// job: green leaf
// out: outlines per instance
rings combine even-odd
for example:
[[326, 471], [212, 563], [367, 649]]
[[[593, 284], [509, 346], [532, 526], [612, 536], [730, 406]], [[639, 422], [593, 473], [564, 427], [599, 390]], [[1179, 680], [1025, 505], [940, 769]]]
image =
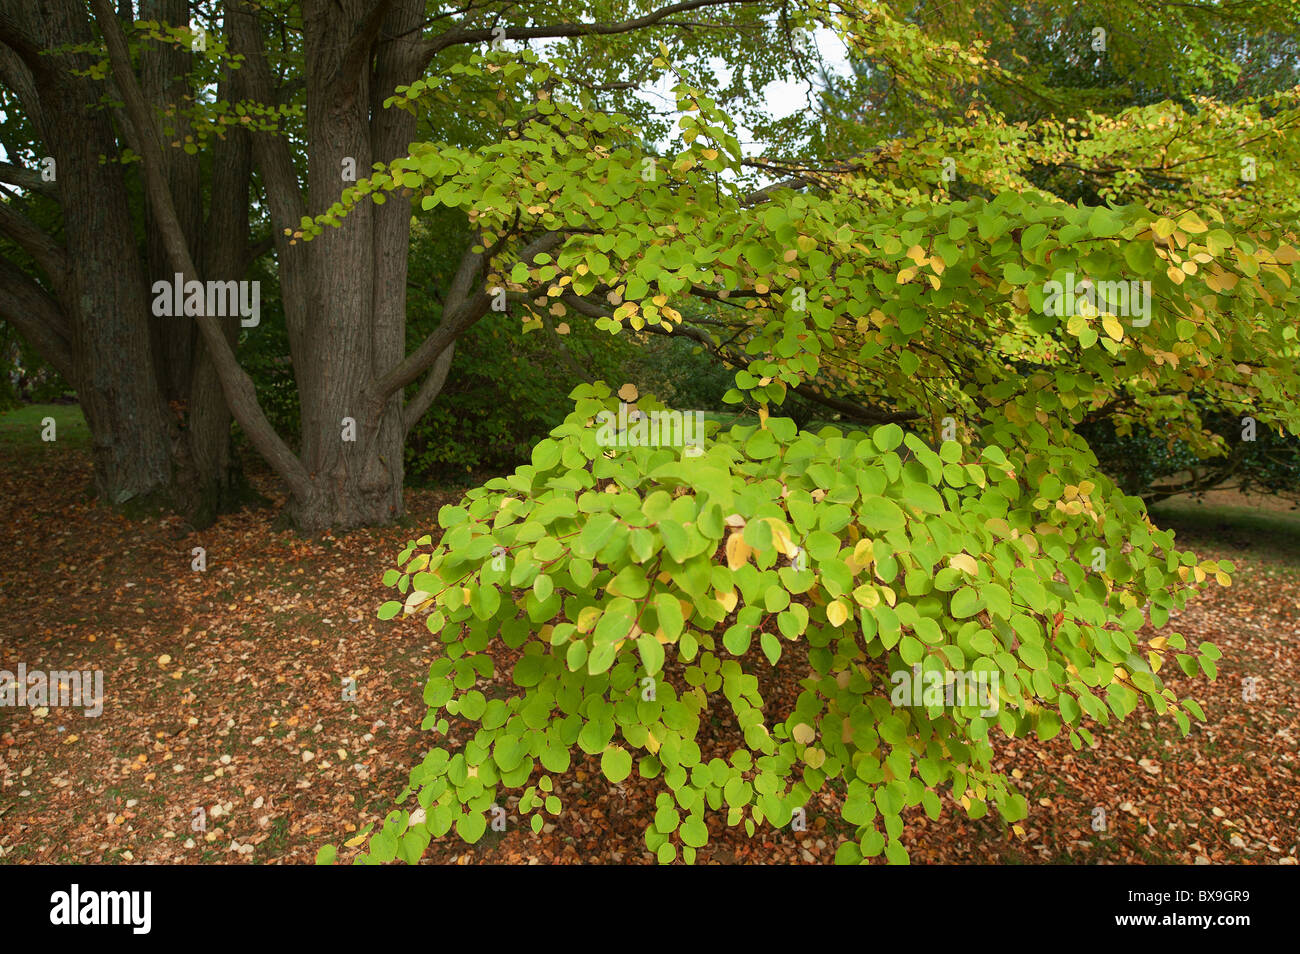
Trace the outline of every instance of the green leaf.
[[691, 815], [680, 828], [680, 836], [683, 844], [692, 848], [699, 848], [708, 843], [708, 830], [702, 818], [696, 815]]
[[975, 590], [969, 586], [964, 586], [955, 592], [952, 597], [951, 612], [955, 618], [967, 618], [975, 615], [984, 608], [984, 602]]
[[470, 844], [476, 843], [482, 836], [486, 829], [486, 816], [481, 812], [472, 812], [458, 818], [455, 825], [457, 833], [462, 840]]
[[676, 641], [682, 632], [684, 624], [683, 616], [680, 604], [676, 597], [666, 593], [660, 593], [655, 596], [655, 606], [658, 613], [659, 623], [670, 641]]
[[903, 439], [903, 431], [897, 424], [891, 423], [877, 428], [872, 435], [873, 442], [881, 452], [892, 450], [901, 444]]
[[653, 635], [643, 634], [637, 638], [638, 651], [647, 675], [652, 676], [659, 672], [662, 667], [665, 655], [663, 647]]
[[627, 778], [631, 771], [632, 765], [632, 757], [624, 748], [616, 746], [611, 746], [602, 753], [601, 760], [601, 771], [609, 781], [616, 784]]
[[1021, 660], [1032, 669], [1039, 670], [1046, 669], [1048, 664], [1047, 655], [1041, 646], [1031, 643], [1022, 643], [1017, 651]]
[[762, 649], [769, 662], [774, 666], [779, 662], [782, 651], [779, 640], [772, 634], [766, 631], [761, 634], [760, 640]]

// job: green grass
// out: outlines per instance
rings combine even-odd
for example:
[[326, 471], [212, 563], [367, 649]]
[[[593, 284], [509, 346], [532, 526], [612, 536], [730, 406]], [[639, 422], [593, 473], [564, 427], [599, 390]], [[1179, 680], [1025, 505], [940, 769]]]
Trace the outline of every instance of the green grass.
[[1268, 562], [1290, 567], [1300, 567], [1300, 510], [1261, 510], [1237, 506], [1207, 505], [1184, 499], [1170, 499], [1155, 505], [1151, 511], [1153, 520], [1161, 527], [1176, 531], [1179, 546], [1194, 546], [1199, 542], [1234, 550]]
[[[50, 449], [54, 447], [88, 449], [90, 445], [90, 434], [79, 406], [75, 404], [60, 405], [48, 404], [32, 404], [0, 414], [0, 444], [6, 451]], [[42, 438], [46, 418], [53, 418], [55, 425], [55, 442], [45, 442]]]

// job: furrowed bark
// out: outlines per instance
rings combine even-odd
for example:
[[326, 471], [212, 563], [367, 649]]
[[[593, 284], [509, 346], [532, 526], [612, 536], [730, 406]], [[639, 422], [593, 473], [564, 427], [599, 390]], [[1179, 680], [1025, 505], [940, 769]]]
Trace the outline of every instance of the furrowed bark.
[[[72, 0], [49, 0], [38, 12], [15, 0], [0, 2], [0, 37], [8, 48], [0, 57], [0, 78], [18, 95], [42, 142], [56, 163], [57, 189], [62, 198], [64, 246], [57, 254], [49, 250], [38, 257], [64, 318], [72, 367], [65, 377], [76, 390], [91, 431], [96, 491], [102, 500], [114, 505], [135, 502], [170, 503], [172, 480], [165, 409], [152, 374], [144, 285], [122, 166], [100, 158], [117, 154], [115, 137], [92, 84], [69, 71], [88, 67], [90, 56], [58, 50], [68, 44], [85, 44], [93, 39], [83, 5]], [[46, 354], [56, 363], [68, 361], [56, 348]]]

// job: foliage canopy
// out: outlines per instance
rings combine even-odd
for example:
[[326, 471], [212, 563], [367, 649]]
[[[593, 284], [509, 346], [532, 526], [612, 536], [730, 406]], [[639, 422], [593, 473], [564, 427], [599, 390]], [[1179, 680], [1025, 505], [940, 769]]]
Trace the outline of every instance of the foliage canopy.
[[[730, 399], [758, 406], [760, 424], [712, 434], [702, 454], [601, 443], [596, 419], [618, 403], [604, 384], [578, 388], [574, 414], [533, 450], [532, 461], [439, 513], [443, 538], [413, 540], [385, 579], [400, 592], [380, 614], [425, 613], [445, 652], [431, 667], [426, 727], [447, 733], [450, 714], [479, 726], [458, 751], [438, 744], [410, 778], [423, 815], [395, 812], [371, 839], [368, 860], [417, 859], [430, 838], [452, 829], [474, 842], [504, 789], [522, 789], [521, 813], [562, 809], [549, 776], [568, 769], [575, 744], [618, 783], [635, 768], [665, 784], [645, 840], [662, 861], [695, 858], [712, 809], [733, 825], [782, 824], [823, 785], [842, 785], [844, 818], [857, 830], [838, 860], [904, 859], [900, 812], [919, 803], [936, 816], [942, 787], [974, 818], [992, 806], [1013, 823], [1027, 806], [991, 769], [993, 731], [1090, 743], [1090, 728], [1144, 704], [1187, 730], [1201, 708], [1164, 685], [1162, 666], [1215, 676], [1216, 649], [1157, 632], [1200, 584], [1229, 585], [1232, 568], [1181, 552], [1108, 477], [1075, 429], [1103, 410], [1204, 443], [1194, 391], [1293, 433], [1300, 432], [1296, 354], [1296, 201], [1287, 165], [1296, 155], [1294, 91], [1236, 103], [1159, 104], [1009, 125], [995, 108], [973, 101], [959, 122], [919, 124], [830, 166], [745, 158], [731, 117], [661, 49], [652, 66], [673, 75], [680, 118], [674, 152], [656, 153], [630, 118], [599, 109], [559, 57], [492, 53], [461, 64], [460, 72], [500, 84], [507, 135], [486, 147], [421, 142], [301, 230], [306, 239], [392, 188], [414, 189], [424, 206], [464, 208], [489, 264], [484, 296], [504, 290], [526, 321], [587, 318], [609, 333], [650, 328], [696, 340], [737, 371]], [[840, 23], [850, 45], [890, 53], [897, 81], [927, 103], [937, 76], [958, 84], [1001, 70], [981, 52], [929, 35], [881, 7]], [[889, 683], [915, 666], [947, 683], [963, 672], [998, 677], [996, 718], [971, 705], [893, 702]], [[791, 392], [849, 407], [869, 430], [807, 432], [768, 412]], [[763, 664], [809, 668], [793, 711], [766, 714], [756, 673]], [[1043, 165], [1089, 169], [1102, 202], [1071, 201], [1033, 181]], [[695, 738], [704, 711], [728, 711], [745, 739], [734, 752], [703, 753]], [[494, 673], [500, 644], [515, 652], [513, 697], [488, 699], [476, 686]], [[1051, 283], [1132, 290], [1121, 302], [1104, 294], [1053, 308]], [[404, 89], [391, 105], [415, 110], [441, 87], [437, 80]], [[1259, 188], [1243, 188], [1238, 157], [1252, 150], [1266, 173]], [[950, 191], [943, 173], [954, 156], [963, 189]], [[682, 318], [686, 299], [708, 310], [698, 321]]]

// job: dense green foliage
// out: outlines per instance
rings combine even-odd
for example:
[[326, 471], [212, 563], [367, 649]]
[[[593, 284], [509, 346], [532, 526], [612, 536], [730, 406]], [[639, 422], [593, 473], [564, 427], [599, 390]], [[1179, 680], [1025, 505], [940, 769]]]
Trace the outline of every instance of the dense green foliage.
[[[515, 787], [521, 813], [562, 809], [548, 775], [567, 770], [575, 744], [617, 782], [636, 769], [664, 780], [646, 843], [663, 861], [694, 858], [713, 810], [732, 824], [782, 824], [823, 784], [836, 787], [857, 837], [840, 847], [839, 860], [903, 859], [900, 811], [918, 803], [937, 816], [945, 792], [968, 814], [1023, 818], [1025, 802], [989, 768], [996, 733], [1048, 739], [1067, 727], [1073, 744], [1140, 704], [1187, 729], [1200, 708], [1163, 684], [1162, 666], [1215, 676], [1216, 650], [1160, 631], [1198, 585], [1229, 585], [1231, 570], [1180, 551], [1102, 471], [1078, 429], [1102, 415], [1183, 441], [1197, 455], [1214, 448], [1202, 408], [1244, 408], [1264, 426], [1300, 434], [1297, 326], [1296, 91], [1226, 101], [1148, 102], [1101, 112], [1057, 89], [1058, 109], [1014, 123], [990, 100], [953, 97], [989, 84], [1042, 90], [1041, 76], [990, 60], [986, 42], [959, 43], [882, 5], [829, 18], [849, 46], [888, 64], [897, 116], [855, 126], [857, 149], [813, 163], [745, 157], [733, 117], [665, 44], [650, 65], [674, 83], [679, 131], [661, 152], [632, 118], [601, 107], [563, 57], [495, 51], [400, 92], [389, 105], [418, 112], [456, 86], [494, 83], [504, 136], [488, 146], [420, 142], [300, 230], [306, 239], [341, 221], [357, 203], [409, 188], [427, 213], [459, 208], [478, 231], [488, 263], [484, 295], [505, 292], [525, 328], [551, 317], [626, 336], [653, 331], [692, 340], [735, 372], [726, 400], [757, 405], [760, 424], [710, 435], [697, 456], [684, 441], [611, 440], [605, 413], [627, 414], [601, 385], [578, 389], [574, 414], [511, 476], [490, 481], [438, 515], [444, 536], [413, 540], [385, 579], [401, 592], [380, 614], [423, 613], [444, 649], [430, 671], [427, 726], [445, 736], [452, 716], [478, 726], [462, 746], [436, 744], [410, 778], [419, 813], [394, 812], [360, 860], [416, 859], [430, 839], [452, 829], [472, 842], [485, 830], [483, 811]], [[848, 412], [870, 430], [804, 432], [774, 412], [792, 393]], [[809, 673], [794, 711], [764, 714], [756, 673], [765, 664]], [[705, 709], [734, 719], [743, 747], [705, 754], [694, 739]], [[1229, 67], [1214, 52], [1220, 36], [1209, 28], [1177, 76], [1206, 83]], [[945, 699], [945, 686], [972, 679], [997, 687], [988, 705]], [[516, 695], [488, 700], [481, 687], [509, 652]], [[1149, 49], [1171, 53], [1188, 31], [1158, 22]], [[911, 698], [889, 690], [915, 672], [928, 691]], [[620, 388], [622, 400], [668, 421], [656, 404]], [[1242, 157], [1260, 174], [1244, 183]]]
[[[1075, 747], [1092, 741], [1083, 716], [1102, 724], [1130, 713], [1141, 699], [1185, 728], [1200, 707], [1165, 688], [1158, 673], [1170, 656], [1186, 671], [1215, 673], [1213, 646], [1189, 649], [1178, 634], [1147, 641], [1137, 637], [1147, 603], [1156, 626], [1185, 601], [1191, 581], [1229, 570], [1174, 551], [1169, 533], [1147, 530], [1125, 539], [1140, 505], [1102, 480], [1069, 486], [1020, 453], [1010, 460], [994, 443], [943, 442], [937, 451], [893, 423], [865, 432], [798, 432], [787, 418], [715, 434], [699, 457], [666, 446], [610, 451], [599, 440], [596, 415], [616, 408], [607, 387], [580, 387], [574, 414], [533, 450], [532, 462], [438, 513], [443, 538], [413, 540], [384, 579], [403, 595], [380, 609], [381, 619], [429, 608], [428, 629], [444, 643], [423, 695], [431, 710], [423, 726], [446, 734], [450, 715], [477, 726], [460, 752], [436, 745], [410, 777], [425, 819], [397, 812], [371, 841], [371, 860], [417, 859], [430, 839], [452, 828], [472, 842], [484, 831], [484, 811], [513, 787], [535, 829], [563, 807], [547, 775], [568, 770], [574, 748], [599, 757], [606, 778], [619, 783], [634, 769], [664, 782], [646, 844], [663, 862], [693, 854], [707, 840], [706, 811], [725, 810], [728, 825], [786, 824], [812, 793], [837, 780], [845, 785], [844, 817], [859, 833], [840, 849], [840, 861], [880, 854], [902, 861], [900, 811], [917, 803], [938, 818], [937, 786], [947, 785], [973, 818], [994, 805], [1009, 822], [1025, 817], [1025, 801], [991, 771], [990, 729], [1047, 740], [1066, 728]], [[916, 665], [951, 684], [954, 671], [991, 676], [999, 710], [993, 719], [984, 702], [899, 708], [890, 703], [891, 674]], [[766, 717], [754, 665], [759, 654], [769, 663], [810, 669], [795, 709]], [[736, 724], [744, 744], [708, 759], [695, 739], [705, 714]], [[488, 699], [476, 684], [493, 676], [496, 639], [520, 653], [511, 674], [515, 695]], [[1104, 573], [1092, 571], [1094, 548], [1110, 554]]]

